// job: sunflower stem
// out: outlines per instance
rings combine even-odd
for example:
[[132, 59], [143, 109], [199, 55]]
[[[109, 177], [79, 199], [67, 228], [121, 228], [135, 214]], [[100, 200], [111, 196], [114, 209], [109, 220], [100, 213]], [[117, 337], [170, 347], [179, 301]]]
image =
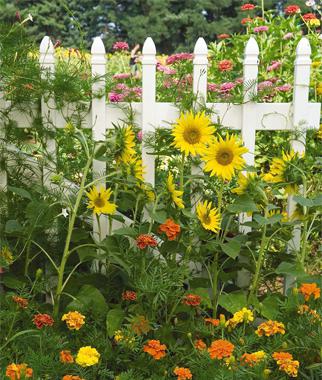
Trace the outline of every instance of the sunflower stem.
[[[304, 264], [306, 260], [306, 253], [307, 241], [308, 225], [307, 216], [306, 218], [307, 211], [307, 207], [305, 206], [303, 206], [303, 210], [304, 218], [302, 236], [302, 242], [300, 260], [301, 264], [305, 265]], [[307, 178], [303, 177], [303, 186], [302, 193], [303, 197], [306, 197], [307, 187], [306, 179]]]
[[185, 157], [185, 153], [183, 152], [181, 157], [180, 174], [180, 191], [184, 192], [184, 171]]
[[218, 260], [219, 256], [218, 252], [219, 251], [215, 252], [214, 258], [212, 266], [213, 278], [213, 290], [212, 288], [213, 296], [213, 318], [216, 318], [217, 310], [218, 294], [218, 279], [219, 275], [218, 266]]
[[59, 312], [60, 300], [63, 287], [63, 283], [65, 267], [70, 253], [69, 247], [70, 247], [71, 238], [74, 226], [76, 219], [78, 209], [80, 205], [83, 194], [85, 190], [85, 183], [88, 172], [92, 163], [92, 159], [90, 156], [84, 169], [83, 175], [79, 191], [76, 198], [75, 205], [72, 210], [69, 224], [63, 253], [62, 257], [61, 262], [58, 269], [58, 280], [54, 300], [54, 307], [53, 311], [54, 319], [58, 319]]

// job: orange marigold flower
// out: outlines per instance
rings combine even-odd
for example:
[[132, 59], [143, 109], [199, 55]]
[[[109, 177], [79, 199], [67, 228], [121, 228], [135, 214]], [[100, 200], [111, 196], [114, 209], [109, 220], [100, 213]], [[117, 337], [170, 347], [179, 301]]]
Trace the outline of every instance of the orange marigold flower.
[[192, 294], [189, 294], [185, 295], [182, 302], [187, 305], [189, 306], [196, 307], [196, 306], [200, 305], [201, 301], [201, 297], [198, 295]]
[[192, 379], [192, 374], [189, 368], [180, 367], [176, 367], [173, 372], [174, 372], [174, 374], [178, 376], [177, 380], [185, 380]]
[[61, 320], [64, 321], [66, 321], [66, 324], [69, 330], [79, 330], [85, 323], [85, 316], [80, 313], [77, 311], [72, 311], [65, 314], [63, 315]]
[[12, 296], [12, 300], [21, 308], [27, 308], [29, 302], [28, 299], [17, 296]]
[[221, 34], [220, 34], [216, 37], [219, 39], [225, 39], [230, 38], [230, 35], [225, 33]]
[[13, 364], [8, 365], [6, 369], [6, 377], [7, 377], [11, 380], [19, 380], [22, 378], [31, 378], [33, 375], [33, 370], [27, 366], [28, 365], [24, 363], [20, 364], [11, 363]]
[[242, 365], [247, 365], [251, 367], [253, 367], [264, 359], [266, 355], [264, 351], [256, 351], [258, 352], [249, 353], [245, 353], [242, 355], [240, 360]]
[[233, 62], [230, 60], [221, 60], [218, 64], [218, 69], [222, 72], [227, 71], [231, 71], [233, 67]]
[[128, 301], [135, 301], [137, 299], [137, 295], [135, 291], [127, 290], [122, 293], [122, 299]]
[[231, 343], [228, 341], [223, 339], [219, 339], [212, 342], [210, 347], [208, 349], [209, 354], [211, 359], [221, 359], [225, 358], [230, 357], [233, 351], [235, 346]]
[[247, 18], [243, 18], [241, 21], [241, 24], [244, 25], [245, 25], [252, 22], [253, 21], [252, 18], [246, 17]]
[[320, 296], [320, 289], [317, 285], [316, 283], [303, 283], [299, 289], [299, 292], [304, 295], [305, 301], [307, 301], [309, 300], [311, 295], [313, 295], [314, 299], [318, 299]]
[[212, 325], [216, 327], [219, 326], [220, 322], [220, 320], [218, 319], [208, 318], [204, 318], [204, 321], [207, 323]]
[[199, 339], [194, 342], [194, 346], [197, 350], [202, 351], [206, 349], [207, 347], [206, 343], [201, 339]]
[[140, 335], [147, 334], [151, 329], [150, 323], [149, 320], [144, 317], [139, 315], [140, 316], [135, 316], [131, 322], [131, 327], [135, 334]]
[[155, 360], [158, 360], [162, 358], [166, 355], [167, 346], [163, 344], [161, 344], [159, 340], [149, 340], [145, 346], [143, 347], [143, 351], [147, 353], [152, 356]]
[[53, 319], [50, 315], [46, 314], [36, 314], [33, 319], [33, 322], [35, 326], [39, 329], [41, 329], [46, 326], [51, 326], [54, 324], [54, 320]]
[[68, 350], [64, 350], [60, 352], [60, 361], [63, 363], [73, 363], [74, 361], [74, 359], [70, 351]]
[[84, 380], [84, 379], [79, 377], [79, 376], [70, 375], [66, 375], [61, 379], [64, 380]]
[[157, 242], [154, 238], [154, 237], [148, 234], [142, 234], [138, 236], [136, 240], [137, 246], [141, 249], [143, 249], [147, 247], [148, 246], [154, 247], [157, 246]]
[[256, 7], [255, 6], [254, 4], [247, 3], [241, 6], [241, 11], [247, 11], [252, 10]]
[[258, 326], [257, 330], [255, 332], [258, 336], [262, 336], [264, 335], [268, 337], [276, 334], [279, 333], [283, 335], [285, 334], [285, 327], [283, 323], [281, 322], [274, 321], [270, 320], [266, 321], [268, 322], [264, 322]]
[[287, 352], [274, 352], [272, 355], [273, 359], [278, 363], [276, 364], [280, 364], [281, 361], [290, 360], [294, 359], [293, 358], [292, 354], [291, 354]]
[[180, 233], [181, 229], [180, 225], [176, 224], [172, 219], [168, 219], [164, 222], [166, 223], [161, 224], [159, 228], [160, 231], [166, 233], [167, 236], [169, 240], [175, 240], [176, 238]]
[[298, 314], [302, 315], [304, 314], [308, 314], [314, 317], [313, 320], [318, 320], [320, 319], [320, 315], [319, 314], [316, 310], [312, 309], [307, 305], [303, 304], [304, 305], [299, 305], [298, 310]]

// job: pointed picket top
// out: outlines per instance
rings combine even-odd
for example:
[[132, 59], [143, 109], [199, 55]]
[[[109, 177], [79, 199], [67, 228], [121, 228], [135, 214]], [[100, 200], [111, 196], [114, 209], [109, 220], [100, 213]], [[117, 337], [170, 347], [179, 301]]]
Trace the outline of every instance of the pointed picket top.
[[39, 59], [40, 64], [44, 66], [45, 67], [51, 67], [52, 70], [55, 62], [54, 53], [54, 47], [49, 36], [44, 36], [40, 44], [39, 50], [40, 54]]
[[143, 47], [142, 51], [143, 55], [156, 55], [156, 48], [153, 39], [151, 37], [147, 37], [143, 45]]
[[204, 38], [200, 37], [199, 37], [195, 45], [194, 50], [194, 58], [193, 63], [196, 64], [207, 64], [208, 62], [207, 58], [208, 52], [208, 48]]
[[101, 38], [102, 37], [95, 37], [92, 44], [91, 49], [91, 54], [101, 54], [105, 55], [106, 53], [105, 47], [103, 42]]
[[49, 36], [44, 36], [40, 44], [40, 48], [39, 50], [41, 54], [53, 54], [54, 52], [54, 47]]
[[244, 64], [258, 64], [259, 47], [257, 42], [255, 38], [254, 37], [250, 37], [245, 47], [244, 56]]
[[296, 56], [295, 65], [304, 64], [311, 64], [311, 58], [310, 60], [311, 52], [311, 47], [309, 41], [306, 37], [303, 37], [299, 42], [296, 49]]

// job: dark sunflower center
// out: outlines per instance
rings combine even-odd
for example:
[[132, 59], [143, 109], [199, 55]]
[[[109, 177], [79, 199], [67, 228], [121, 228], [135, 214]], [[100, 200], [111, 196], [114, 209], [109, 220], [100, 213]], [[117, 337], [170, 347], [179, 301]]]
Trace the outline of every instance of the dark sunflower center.
[[199, 143], [201, 138], [201, 134], [199, 129], [193, 126], [190, 126], [185, 129], [183, 134], [184, 140], [190, 144], [195, 144]]
[[234, 156], [232, 151], [228, 149], [220, 149], [217, 154], [216, 159], [221, 165], [225, 166], [230, 164], [233, 160]]
[[102, 197], [101, 199], [101, 196], [98, 196], [94, 201], [94, 203], [96, 207], [101, 208], [105, 206], [105, 201]]
[[203, 216], [203, 220], [204, 224], [209, 225], [211, 221], [211, 219], [209, 215], [208, 214]]

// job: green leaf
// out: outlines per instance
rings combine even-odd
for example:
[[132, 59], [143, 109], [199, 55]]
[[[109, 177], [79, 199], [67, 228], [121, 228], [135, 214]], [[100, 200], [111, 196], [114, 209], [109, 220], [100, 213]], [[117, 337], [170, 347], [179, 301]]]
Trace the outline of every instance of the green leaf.
[[160, 211], [154, 212], [152, 211], [149, 213], [152, 219], [157, 222], [162, 224], [163, 223], [164, 223], [167, 218], [167, 213], [164, 211]]
[[222, 243], [221, 246], [222, 250], [230, 257], [234, 259], [237, 257], [240, 251], [241, 247], [241, 242], [236, 239], [232, 239], [227, 243]]
[[22, 197], [23, 198], [31, 200], [32, 198], [30, 193], [26, 190], [22, 188], [12, 187], [14, 186], [8, 186], [8, 191], [10, 191]]
[[235, 202], [227, 207], [227, 210], [232, 213], [251, 212], [259, 211], [258, 210], [256, 203], [251, 199], [245, 196], [241, 196], [235, 200]]
[[5, 225], [5, 232], [9, 234], [18, 233], [22, 232], [23, 230], [23, 228], [20, 223], [16, 220], [8, 220]]
[[117, 329], [119, 329], [123, 321], [125, 315], [124, 314], [123, 310], [118, 308], [116, 308], [111, 310], [107, 313], [106, 320], [106, 325], [108, 336], [111, 338], [114, 334]]
[[276, 319], [279, 313], [279, 296], [277, 295], [270, 295], [265, 298], [261, 303], [261, 307], [258, 309], [256, 308], [258, 312], [260, 312], [262, 316], [268, 319], [272, 319], [272, 320]]
[[244, 292], [240, 291], [235, 291], [237, 292], [232, 292], [228, 294], [221, 294], [219, 297], [219, 304], [223, 307], [228, 311], [232, 313], [234, 313], [239, 310], [246, 306], [247, 302], [246, 295]]
[[304, 197], [300, 195], [297, 195], [293, 197], [294, 201], [295, 201], [302, 206], [307, 207], [315, 207], [322, 206], [322, 195], [320, 195], [315, 198], [311, 199]]
[[113, 231], [113, 234], [116, 235], [121, 235], [133, 237], [136, 237], [138, 234], [137, 230], [134, 228], [129, 227], [125, 227]]
[[97, 249], [93, 247], [81, 247], [77, 249], [77, 251], [80, 261], [83, 262], [88, 261], [92, 259], [97, 258], [99, 257], [99, 253]]
[[89, 236], [89, 232], [83, 229], [75, 228], [74, 230], [73, 228], [71, 239], [72, 242], [78, 242], [82, 240], [86, 240]]
[[256, 214], [253, 217], [256, 222], [260, 225], [268, 225], [273, 224], [280, 221], [282, 219], [282, 215], [273, 215], [272, 217], [268, 218], [263, 217], [262, 215]]
[[25, 284], [25, 279], [21, 276], [19, 276], [19, 277], [11, 273], [5, 273], [3, 274], [2, 275], [2, 283], [7, 287], [11, 289], [17, 289], [22, 288]]
[[305, 275], [305, 272], [303, 267], [300, 263], [292, 262], [281, 262], [277, 268], [276, 267], [275, 273], [278, 274], [290, 275], [295, 277], [296, 276], [301, 276]]
[[67, 307], [68, 310], [76, 310], [80, 307], [83, 312], [92, 311], [96, 316], [100, 316], [105, 315], [108, 309], [106, 301], [102, 293], [95, 287], [91, 285], [83, 285], [80, 290], [78, 294], [75, 296], [76, 300], [73, 300]]

